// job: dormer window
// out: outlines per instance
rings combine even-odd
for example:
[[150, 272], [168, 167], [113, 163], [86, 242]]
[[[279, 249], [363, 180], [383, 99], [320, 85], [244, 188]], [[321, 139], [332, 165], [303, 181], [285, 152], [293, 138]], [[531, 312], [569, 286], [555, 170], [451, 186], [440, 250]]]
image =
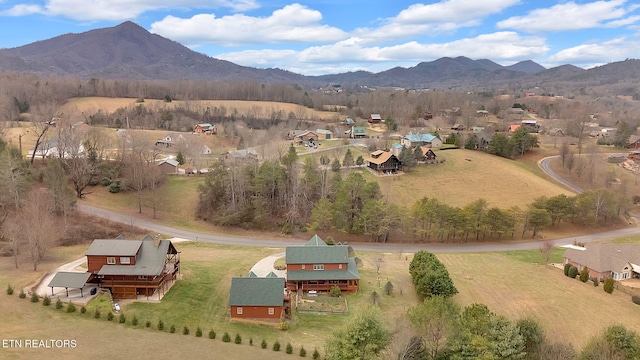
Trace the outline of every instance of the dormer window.
[[324, 264], [314, 264], [313, 266], [313, 270], [324, 270]]
[[120, 264], [131, 264], [131, 258], [127, 256], [128, 257], [120, 257]]
[[107, 257], [107, 264], [111, 265], [115, 265], [116, 263], [116, 258], [114, 257]]

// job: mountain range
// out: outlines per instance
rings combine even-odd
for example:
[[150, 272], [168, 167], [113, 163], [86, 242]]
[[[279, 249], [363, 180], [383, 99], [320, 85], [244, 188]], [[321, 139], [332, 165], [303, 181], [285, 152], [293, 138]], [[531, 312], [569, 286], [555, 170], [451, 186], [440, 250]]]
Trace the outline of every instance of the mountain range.
[[516, 82], [521, 87], [571, 83], [575, 86], [592, 86], [621, 83], [637, 83], [640, 78], [640, 60], [629, 60], [613, 63], [587, 70], [568, 65], [547, 69], [529, 59], [510, 66], [502, 66], [488, 59], [473, 60], [463, 56], [453, 58], [445, 57], [429, 62], [422, 62], [413, 67], [397, 67], [377, 73], [363, 71], [317, 76], [306, 76], [279, 69], [260, 69], [238, 65], [228, 61], [213, 58], [189, 49], [179, 43], [149, 32], [133, 22], [125, 22], [115, 27], [97, 29], [77, 34], [68, 34], [10, 49], [0, 49], [0, 70], [7, 72], [26, 72], [42, 74], [87, 78], [157, 80], [176, 80], [254, 81], [264, 83], [287, 83], [310, 87], [331, 84], [351, 86], [418, 88], [449, 88], [482, 89]]

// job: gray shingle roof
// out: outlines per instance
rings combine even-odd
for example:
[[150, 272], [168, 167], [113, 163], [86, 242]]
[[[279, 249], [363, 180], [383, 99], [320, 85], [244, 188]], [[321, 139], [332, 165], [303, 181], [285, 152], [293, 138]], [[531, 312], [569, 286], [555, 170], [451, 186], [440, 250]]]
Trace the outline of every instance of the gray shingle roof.
[[627, 263], [636, 264], [640, 264], [640, 246], [627, 244], [623, 245], [612, 243], [593, 243], [588, 245], [585, 250], [569, 249], [565, 251], [564, 257], [569, 259], [581, 265], [586, 266], [590, 269], [600, 272], [615, 271], [619, 273]]
[[286, 248], [285, 260], [286, 264], [325, 264], [346, 263], [349, 258], [348, 255], [348, 245], [334, 245], [332, 246], [290, 246]]
[[354, 258], [349, 258], [347, 262], [347, 270], [289, 270], [287, 272], [287, 280], [297, 281], [304, 280], [351, 280], [360, 279], [359, 273]]
[[47, 286], [50, 287], [80, 288], [84, 287], [85, 284], [89, 277], [90, 277], [91, 273], [87, 272], [57, 272]]
[[283, 306], [284, 300], [284, 278], [264, 278], [242, 277], [234, 277], [232, 279], [229, 300], [229, 306]]
[[[157, 247], [154, 241], [151, 237], [145, 237], [141, 242], [140, 250], [136, 259], [135, 265], [104, 265], [97, 274], [102, 275], [121, 275], [154, 276], [160, 275], [165, 271], [166, 256], [169, 252], [171, 245], [171, 241], [167, 240], [160, 240]], [[132, 240], [110, 240], [110, 242], [132, 242]]]
[[92, 256], [135, 256], [142, 245], [142, 240], [131, 240], [109, 239], [98, 239], [93, 241], [85, 255]]

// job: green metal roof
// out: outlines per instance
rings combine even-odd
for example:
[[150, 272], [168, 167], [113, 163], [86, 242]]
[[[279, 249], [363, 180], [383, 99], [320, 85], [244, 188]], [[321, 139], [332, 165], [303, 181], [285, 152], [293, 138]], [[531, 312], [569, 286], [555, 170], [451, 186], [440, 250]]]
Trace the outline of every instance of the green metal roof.
[[257, 276], [253, 271], [249, 271], [249, 274], [248, 272], [247, 277], [249, 277], [256, 278]]
[[307, 246], [328, 246], [316, 233], [308, 242], [303, 245]]
[[349, 280], [360, 279], [359, 273], [354, 259], [349, 257], [347, 268], [346, 270], [297, 270], [293, 271], [289, 270], [287, 272], [287, 280], [297, 281], [304, 280]]
[[85, 255], [96, 256], [135, 256], [142, 245], [142, 240], [105, 239], [96, 239], [91, 244]]
[[77, 288], [82, 288], [85, 284], [89, 277], [90, 277], [91, 273], [87, 272], [57, 272], [49, 283], [47, 287], [54, 287]]
[[[141, 247], [135, 261], [135, 265], [103, 265], [98, 274], [101, 275], [126, 275], [149, 276], [157, 276], [163, 274], [166, 261], [166, 255], [169, 253], [177, 253], [173, 247], [170, 240], [159, 240], [158, 246], [156, 246], [153, 238], [149, 237], [145, 237], [141, 242]], [[111, 240], [111, 242], [131, 242], [131, 240]]]
[[282, 306], [284, 302], [284, 278], [270, 278], [234, 277], [232, 279], [229, 300], [229, 306]]
[[290, 246], [286, 248], [285, 260], [286, 264], [320, 264], [345, 263], [349, 260], [348, 253], [348, 245], [334, 245], [332, 246]]
[[278, 275], [276, 274], [272, 271], [270, 272], [264, 277], [269, 278], [278, 278]]

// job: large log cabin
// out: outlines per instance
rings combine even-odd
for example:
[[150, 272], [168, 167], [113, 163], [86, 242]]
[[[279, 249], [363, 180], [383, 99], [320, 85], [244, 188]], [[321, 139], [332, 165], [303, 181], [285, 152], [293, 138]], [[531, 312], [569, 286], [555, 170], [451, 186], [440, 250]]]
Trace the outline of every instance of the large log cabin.
[[135, 299], [139, 295], [150, 297], [157, 292], [159, 298], [177, 278], [180, 271], [180, 254], [169, 240], [154, 239], [148, 235], [141, 240], [126, 240], [121, 237], [114, 239], [98, 239], [94, 241], [86, 252], [88, 271], [91, 275], [88, 282], [97, 283], [101, 287], [110, 290], [114, 298], [126, 299], [131, 298]]

